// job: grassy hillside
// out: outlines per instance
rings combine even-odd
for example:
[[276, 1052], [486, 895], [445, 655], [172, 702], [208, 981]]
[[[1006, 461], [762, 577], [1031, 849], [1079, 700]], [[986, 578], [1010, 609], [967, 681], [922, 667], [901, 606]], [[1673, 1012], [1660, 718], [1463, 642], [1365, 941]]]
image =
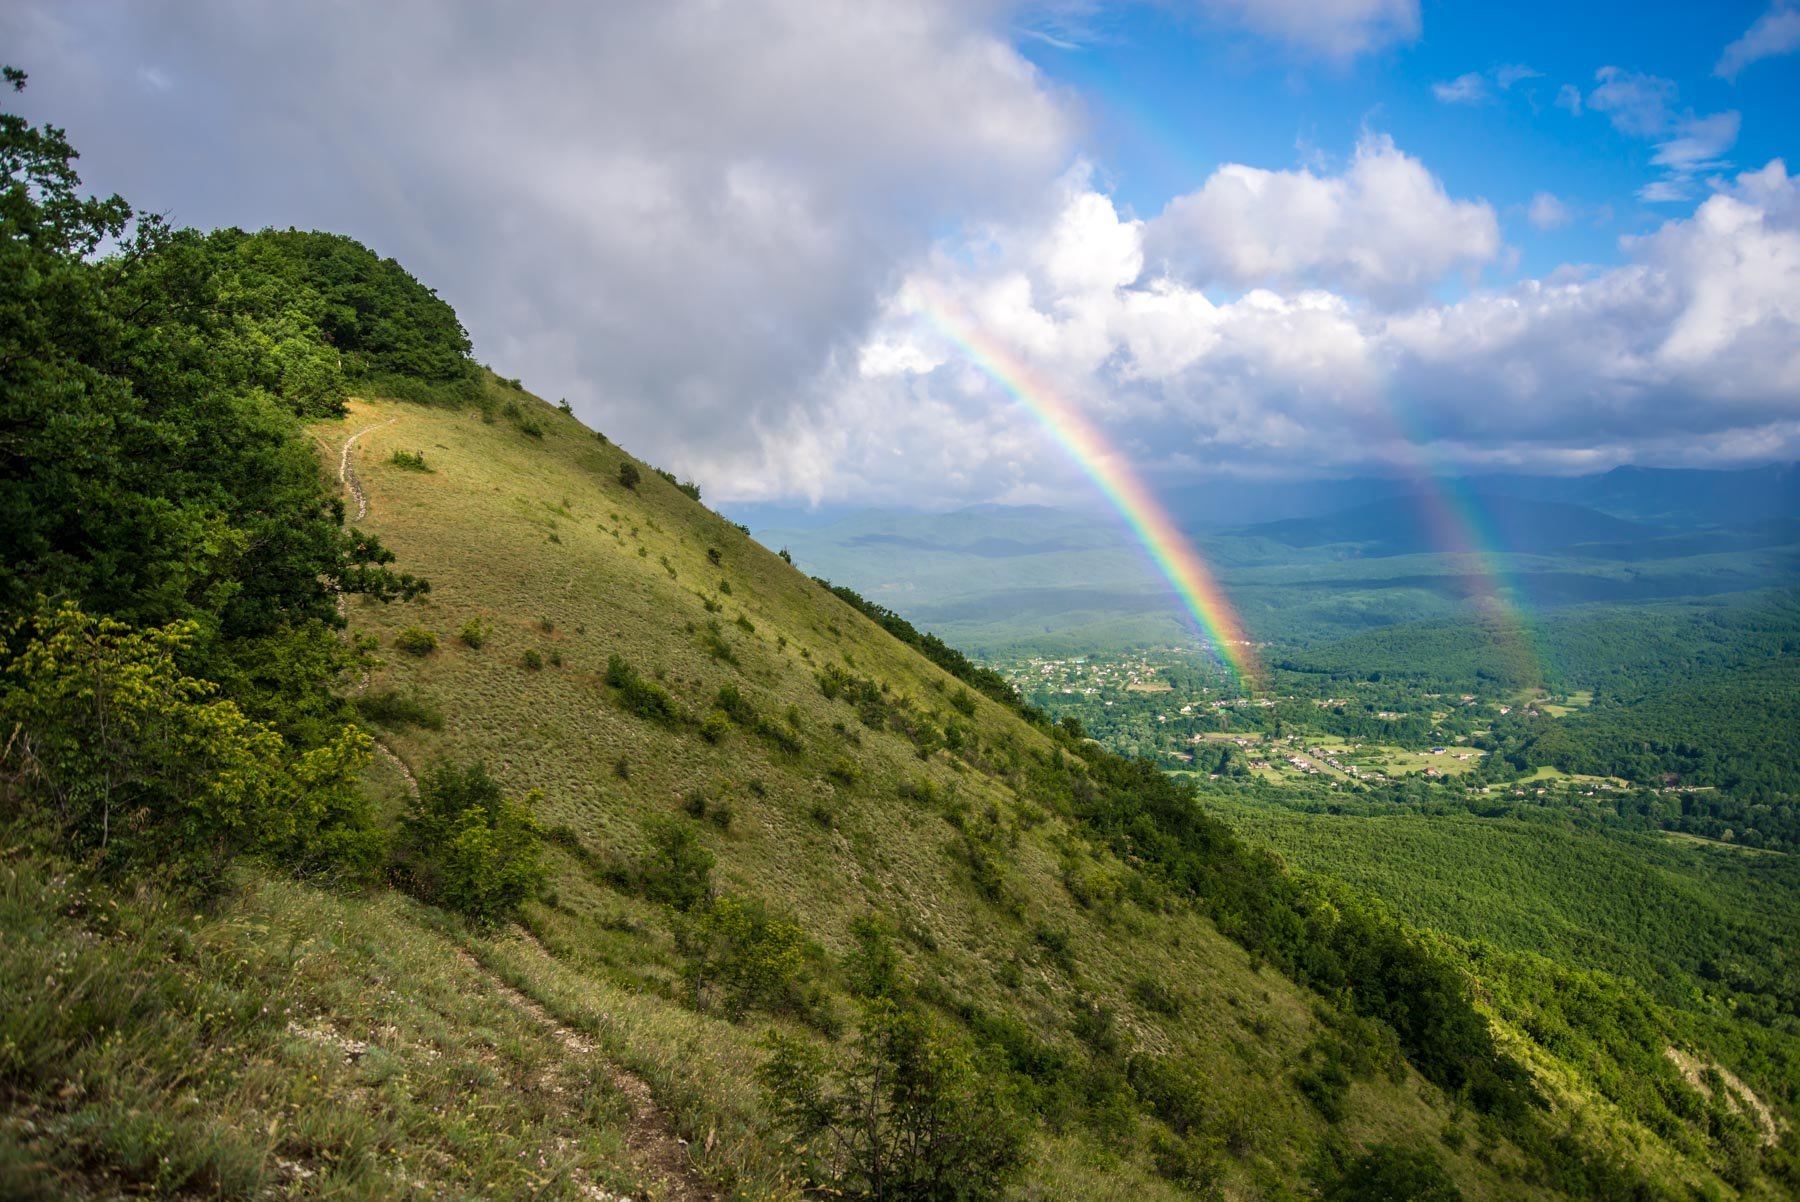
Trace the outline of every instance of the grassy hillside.
[[[643, 1066], [693, 1132], [723, 1127], [768, 1133], [750, 1078], [764, 1024], [695, 1014], [679, 1004], [681, 962], [668, 909], [612, 887], [588, 865], [627, 863], [646, 853], [646, 820], [668, 814], [692, 826], [715, 857], [718, 887], [793, 916], [833, 956], [848, 951], [851, 921], [872, 911], [887, 916], [915, 973], [946, 1012], [1009, 1017], [1069, 1061], [1100, 1060], [1075, 1033], [1084, 1013], [1106, 1012], [1126, 1043], [1159, 1057], [1204, 1065], [1205, 1094], [1234, 1148], [1216, 1167], [1233, 1194], [1299, 1189], [1305, 1165], [1330, 1128], [1295, 1090], [1290, 1074], [1322, 1031], [1311, 1000], [1188, 910], [1077, 904], [1064, 879], [1116, 876], [1116, 867], [1018, 792], [1021, 761], [1053, 753], [1049, 740], [1002, 707], [976, 696], [647, 468], [633, 490], [618, 483], [625, 455], [551, 407], [520, 397], [521, 418], [484, 423], [477, 412], [358, 402], [345, 422], [316, 430], [328, 444], [373, 425], [352, 451], [372, 506], [365, 524], [434, 585], [428, 599], [404, 608], [355, 608], [354, 626], [380, 638], [386, 663], [369, 682], [370, 695], [392, 691], [442, 713], [442, 728], [400, 727], [382, 737], [417, 770], [440, 758], [483, 759], [512, 793], [543, 789], [542, 818], [574, 835], [573, 852], [557, 851], [552, 904], [528, 907], [526, 921], [544, 949], [506, 942], [503, 962], [548, 1003], [612, 1011], [590, 993], [599, 984], [667, 1000], [636, 1005], [642, 1030], [617, 1044]], [[1026, 1196], [1180, 1196], [1156, 1171], [1148, 1129], [1119, 1115], [1111, 1132], [1080, 1122], [1040, 1134]], [[613, 655], [665, 688], [683, 713], [703, 720], [726, 684], [798, 742], [796, 754], [736, 723], [714, 744], [690, 724], [653, 722], [624, 709], [604, 678]], [[1421, 1133], [1435, 1142], [1456, 1105], [1410, 1074], [1359, 1082], [1344, 1133], [1354, 1144]], [[922, 754], [905, 734], [865, 726], [850, 707], [823, 696], [816, 676], [829, 665], [878, 681], [938, 729], [958, 725], [974, 755]], [[969, 829], [994, 826], [1004, 880], [996, 901], [971, 866]], [[715, 1156], [713, 1167], [752, 1192], [773, 1188], [776, 1171]], [[1501, 1177], [1466, 1154], [1455, 1169], [1472, 1197], [1494, 1193]], [[1182, 998], [1176, 1015], [1156, 1014], [1135, 993], [1149, 979]], [[431, 630], [439, 649], [419, 658], [391, 648], [406, 627]], [[470, 621], [492, 626], [479, 650], [456, 638]], [[395, 466], [394, 451], [422, 453], [429, 473]]]
[[[490, 378], [477, 408], [352, 401], [346, 417], [311, 427], [325, 465], [349, 464], [351, 513], [433, 588], [411, 603], [350, 602], [351, 634], [374, 640], [380, 663], [346, 687], [382, 740], [364, 782], [392, 820], [435, 764], [482, 760], [509, 796], [528, 797], [547, 830], [548, 884], [514, 924], [482, 928], [386, 891], [331, 893], [247, 864], [203, 907], [145, 884], [118, 890], [41, 853], [9, 852], [4, 971], [33, 1002], [9, 1017], [8, 1179], [49, 1193], [398, 1194], [583, 1196], [798, 1197], [805, 1161], [756, 1082], [773, 1031], [824, 1051], [853, 1043], [857, 920], [872, 916], [889, 932], [919, 1005], [986, 1061], [993, 1094], [1026, 1120], [1024, 1169], [1009, 1187], [1013, 1198], [1304, 1197], [1353, 1170], [1367, 1148], [1428, 1149], [1466, 1198], [1555, 1196], [1610, 1162], [1661, 1192], [1726, 1190], [1703, 1134], [1649, 1128], [1604, 1084], [1502, 1022], [1517, 1057], [1535, 1066], [1548, 1109], [1521, 1127], [1425, 1080], [1349, 1003], [1299, 986], [1162, 877], [1131, 866], [1046, 781], [1089, 779], [1069, 743], [965, 686], [663, 478], [554, 408]], [[726, 987], [696, 981], [698, 909], [680, 910], [649, 884], [672, 828], [712, 856], [711, 890], [794, 925], [780, 990], [737, 1005]], [[1571, 1143], [1546, 1161], [1544, 1137]]]

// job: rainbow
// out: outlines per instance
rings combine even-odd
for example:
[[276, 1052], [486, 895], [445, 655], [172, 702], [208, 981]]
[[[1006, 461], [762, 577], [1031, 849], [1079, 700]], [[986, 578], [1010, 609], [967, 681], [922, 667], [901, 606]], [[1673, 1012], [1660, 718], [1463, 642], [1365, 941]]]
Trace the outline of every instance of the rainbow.
[[1078, 409], [1031, 373], [1030, 369], [970, 321], [959, 317], [947, 302], [925, 301], [919, 311], [929, 324], [1031, 414], [1046, 429], [1121, 516], [1221, 658], [1252, 692], [1262, 683], [1262, 669], [1240, 620], [1199, 554], [1118, 448]]
[[1430, 522], [1437, 547], [1458, 557], [1465, 592], [1494, 638], [1498, 654], [1507, 661], [1512, 677], [1534, 687], [1545, 684], [1546, 671], [1535, 636], [1520, 603], [1525, 590], [1508, 572], [1501, 539], [1489, 520], [1477, 495], [1447, 468], [1441, 469], [1430, 463], [1425, 449], [1431, 440], [1424, 430], [1404, 431], [1400, 419], [1404, 412], [1397, 400], [1390, 400], [1390, 417], [1400, 446], [1406, 449], [1406, 466], [1417, 504]]

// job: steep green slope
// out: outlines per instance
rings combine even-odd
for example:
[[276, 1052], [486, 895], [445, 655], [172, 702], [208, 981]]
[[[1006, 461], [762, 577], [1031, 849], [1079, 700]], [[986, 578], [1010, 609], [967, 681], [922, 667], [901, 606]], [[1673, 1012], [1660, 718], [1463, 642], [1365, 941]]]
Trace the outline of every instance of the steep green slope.
[[[1029, 1042], [1074, 1066], [1064, 1130], [1044, 1132], [1030, 1174], [1043, 1196], [1176, 1196], [1152, 1168], [1151, 1140], [1124, 1079], [1122, 1045], [1201, 1066], [1208, 1105], [1236, 1150], [1218, 1159], [1220, 1178], [1255, 1193], [1294, 1188], [1327, 1128], [1290, 1077], [1322, 1030], [1310, 1000], [1184, 907], [1146, 909], [1119, 898], [1120, 868], [1020, 792], [1031, 760], [1056, 754], [1049, 738], [948, 676], [645, 467], [635, 490], [618, 483], [624, 456], [564, 415], [520, 398], [521, 418], [484, 424], [479, 413], [357, 403], [345, 424], [317, 431], [328, 441], [371, 426], [352, 451], [372, 506], [365, 523], [434, 583], [429, 599], [403, 609], [353, 608], [354, 624], [390, 646], [400, 629], [417, 625], [438, 635], [438, 650], [419, 658], [389, 649], [369, 688], [418, 698], [445, 716], [441, 730], [407, 727], [383, 736], [402, 759], [420, 769], [440, 758], [483, 759], [512, 793], [541, 788], [544, 820], [567, 829], [579, 851], [556, 863], [555, 904], [527, 908], [528, 924], [555, 960], [520, 955], [512, 966], [576, 993], [587, 977], [670, 996], [628, 1045], [697, 1131], [718, 1123], [768, 1131], [749, 1077], [762, 1027], [683, 1009], [674, 915], [585, 866], [626, 864], [646, 853], [646, 820], [666, 814], [691, 823], [717, 861], [717, 887], [792, 915], [832, 955], [848, 950], [851, 921], [872, 911], [887, 916], [927, 994], [948, 1014], [1019, 1023]], [[1355, 1143], [1412, 1132], [1435, 1140], [1454, 1106], [1411, 1074], [1357, 1083], [1344, 1131]], [[692, 722], [663, 723], [630, 713], [604, 678], [614, 655], [663, 687], [687, 716], [703, 720], [728, 684], [800, 750], [733, 722], [715, 744]], [[848, 704], [824, 696], [817, 677], [829, 668], [877, 681], [920, 729], [955, 730], [963, 755], [865, 724]], [[1146, 979], [1183, 998], [1176, 1015], [1157, 1014], [1135, 996]], [[1108, 1015], [1110, 1051], [1094, 1052], [1075, 1033], [1092, 1013]], [[1468, 1159], [1458, 1167], [1473, 1195], [1493, 1190], [1493, 1175]], [[455, 637], [472, 620], [493, 628], [478, 650]], [[430, 473], [394, 467], [393, 451], [422, 452]], [[1079, 881], [1099, 899], [1084, 909], [1064, 881]], [[1093, 1130], [1096, 1113], [1116, 1130]]]
[[[418, 658], [389, 648], [369, 690], [416, 698], [444, 715], [442, 728], [402, 727], [384, 737], [405, 762], [483, 758], [513, 793], [543, 789], [542, 813], [563, 835], [551, 904], [527, 907], [526, 921], [549, 956], [516, 944], [505, 963], [547, 999], [591, 1013], [596, 980], [668, 999], [640, 1009], [642, 1027], [616, 1045], [637, 1060], [693, 1130], [738, 1129], [759, 1150], [775, 1144], [764, 1105], [747, 1082], [765, 1021], [694, 1012], [685, 1000], [679, 916], [632, 891], [629, 866], [647, 854], [646, 828], [661, 814], [690, 825], [717, 860], [717, 888], [792, 916], [833, 961], [850, 950], [850, 924], [865, 913], [885, 915], [927, 1000], [943, 1017], [1029, 1066], [1035, 1057], [1061, 1067], [1021, 1076], [1029, 1107], [1051, 1114], [1033, 1146], [1027, 1196], [1162, 1194], [1207, 1177], [1232, 1194], [1263, 1195], [1301, 1188], [1322, 1147], [1386, 1140], [1437, 1146], [1470, 1196], [1516, 1195], [1545, 1172], [1503, 1139], [1504, 1124], [1477, 1122], [1478, 1139], [1437, 1138], [1462, 1105], [1401, 1067], [1356, 1081], [1343, 1108], [1310, 1102], [1300, 1083], [1334, 1037], [1319, 1016], [1333, 1014], [1168, 893], [1155, 894], [1080, 821], [1050, 801], [1038, 769], [1066, 752], [1045, 734], [950, 678], [646, 468], [634, 489], [618, 481], [625, 455], [546, 405], [496, 392], [518, 406], [512, 419], [391, 404], [357, 404], [346, 424], [317, 431], [328, 444], [370, 426], [353, 453], [372, 504], [366, 524], [435, 584], [429, 598], [406, 610], [359, 607], [352, 617], [387, 646], [414, 624], [438, 635], [438, 650]], [[1585, 1112], [1586, 1139], [1653, 1179], [1692, 1180], [1703, 1139], [1646, 1130], [1546, 1056], [1550, 1095]], [[1131, 1084], [1133, 1060], [1187, 1065], [1204, 1080], [1201, 1168], [1184, 1170], [1148, 1090]], [[666, 691], [683, 718], [661, 722], [632, 712], [606, 678], [614, 656]], [[834, 672], [878, 682], [874, 716], [826, 695], [819, 678]], [[755, 716], [703, 725], [728, 685]], [[739, 1152], [732, 1180], [767, 1183], [763, 1153]], [[493, 628], [478, 650], [454, 637], [472, 620]], [[394, 451], [421, 453], [430, 473], [396, 466]], [[815, 975], [830, 996], [842, 977], [827, 965]], [[1154, 1001], [1162, 989], [1183, 999], [1167, 1014]]]

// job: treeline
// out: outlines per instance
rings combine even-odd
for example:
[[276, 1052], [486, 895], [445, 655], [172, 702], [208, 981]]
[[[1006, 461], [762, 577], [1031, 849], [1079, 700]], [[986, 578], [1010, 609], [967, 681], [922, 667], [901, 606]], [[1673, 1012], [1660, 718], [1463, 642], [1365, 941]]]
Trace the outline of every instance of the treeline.
[[1020, 708], [1019, 694], [1000, 673], [976, 664], [961, 652], [951, 647], [934, 634], [922, 632], [894, 611], [864, 598], [853, 590], [843, 586], [834, 586], [826, 579], [815, 577], [817, 583], [870, 618], [902, 642], [915, 649], [936, 665], [991, 699], [1016, 710]]

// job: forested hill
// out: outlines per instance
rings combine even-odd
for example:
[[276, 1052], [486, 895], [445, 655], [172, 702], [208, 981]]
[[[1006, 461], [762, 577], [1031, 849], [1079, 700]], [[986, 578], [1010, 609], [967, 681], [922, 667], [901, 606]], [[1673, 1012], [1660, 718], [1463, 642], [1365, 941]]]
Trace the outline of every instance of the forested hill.
[[62, 134], [0, 117], [0, 607], [0, 991], [0, 1193], [10, 1197], [313, 1196], [1026, 1199], [1781, 1196], [1800, 1182], [1790, 1133], [1797, 1077], [1791, 1035], [1665, 1008], [1626, 981], [1420, 932], [1352, 888], [1295, 873], [1216, 819], [1195, 789], [1050, 724], [950, 647], [848, 591], [825, 588], [700, 504], [700, 487], [639, 461], [573, 417], [477, 365], [453, 309], [391, 260], [332, 234], [176, 230], [81, 193]]

